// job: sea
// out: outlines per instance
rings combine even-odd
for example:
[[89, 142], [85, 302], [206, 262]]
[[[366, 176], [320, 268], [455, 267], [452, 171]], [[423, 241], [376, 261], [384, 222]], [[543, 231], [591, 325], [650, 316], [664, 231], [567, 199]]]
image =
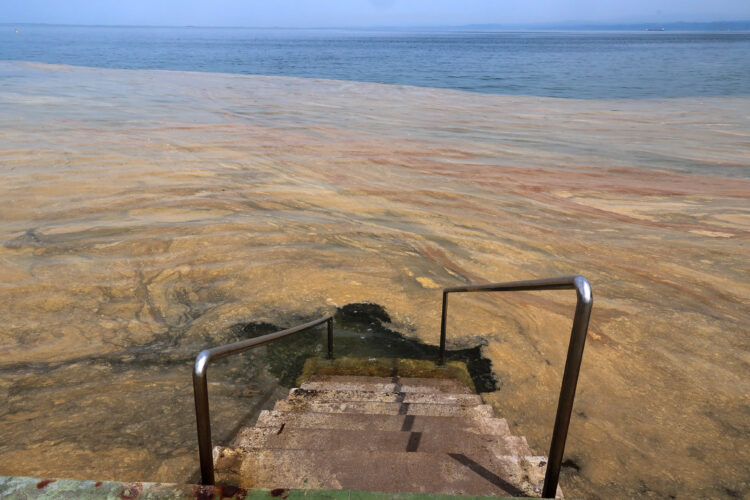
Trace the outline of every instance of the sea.
[[[730, 32], [511, 32], [288, 30], [0, 25], [0, 475], [194, 484], [199, 478], [191, 370], [201, 350], [333, 314], [336, 355], [435, 357], [443, 287], [584, 274], [593, 288], [594, 304], [561, 473], [561, 485], [567, 498], [750, 498], [750, 259], [750, 34]], [[571, 291], [452, 296], [447, 328], [449, 357], [466, 361], [484, 398], [537, 455], [547, 455], [576, 300]], [[225, 445], [294, 386], [308, 356], [326, 353], [325, 332], [321, 329], [211, 364], [209, 384], [213, 444]]]
[[178, 27], [113, 27], [20, 25], [0, 25], [0, 60], [16, 60], [122, 69], [154, 69], [334, 79], [462, 90], [471, 92], [589, 99], [606, 98], [647, 98], [701, 96], [733, 96], [750, 94], [750, 32], [673, 32], [665, 31], [621, 32], [522, 32], [282, 29]]

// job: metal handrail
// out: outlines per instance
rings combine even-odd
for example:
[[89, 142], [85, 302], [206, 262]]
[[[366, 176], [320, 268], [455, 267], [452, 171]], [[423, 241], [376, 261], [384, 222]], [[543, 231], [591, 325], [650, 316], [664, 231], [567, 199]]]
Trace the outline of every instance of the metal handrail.
[[542, 498], [555, 498], [559, 477], [577, 383], [593, 301], [593, 297], [591, 287], [587, 279], [581, 276], [567, 277], [524, 281], [478, 285], [457, 286], [445, 288], [443, 294], [439, 363], [444, 365], [445, 353], [447, 306], [448, 293], [471, 292], [522, 291], [576, 289], [577, 302], [569, 344], [556, 415], [542, 494]]
[[193, 384], [198, 435], [201, 481], [205, 485], [213, 485], [215, 481], [214, 475], [208, 393], [207, 384], [207, 367], [210, 362], [219, 359], [243, 352], [250, 349], [264, 345], [323, 323], [327, 323], [328, 349], [328, 358], [333, 359], [333, 317], [328, 315], [321, 318], [295, 327], [250, 339], [201, 351], [196, 358], [193, 374]]

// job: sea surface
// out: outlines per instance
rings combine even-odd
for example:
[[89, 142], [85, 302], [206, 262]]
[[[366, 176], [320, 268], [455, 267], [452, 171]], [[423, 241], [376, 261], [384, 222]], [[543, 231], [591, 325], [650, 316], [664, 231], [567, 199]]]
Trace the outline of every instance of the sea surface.
[[580, 98], [639, 98], [730, 95], [750, 95], [750, 32], [503, 32], [300, 30], [180, 27], [170, 28], [129, 27], [90, 27], [27, 25], [22, 26], [0, 25], [0, 60], [21, 60], [95, 67], [133, 69], [157, 69], [320, 78], [445, 88], [484, 93]]
[[[198, 462], [191, 378], [193, 357], [204, 348], [333, 313], [342, 349], [401, 342], [380, 327], [433, 347], [439, 338], [442, 286], [584, 274], [591, 281], [595, 302], [560, 481], [568, 498], [744, 498], [750, 495], [750, 259], [750, 97], [747, 91], [747, 35], [646, 33], [478, 34], [41, 27], [22, 27], [0, 33], [0, 471], [0, 474], [164, 482], [196, 481]], [[538, 455], [547, 453], [575, 300], [572, 291], [455, 297], [448, 324], [448, 347], [481, 352], [494, 374], [483, 396]], [[214, 444], [225, 444], [292, 385], [301, 355], [324, 353], [320, 333], [217, 363], [209, 372]], [[363, 308], [381, 311], [379, 325], [344, 322], [343, 312]]]

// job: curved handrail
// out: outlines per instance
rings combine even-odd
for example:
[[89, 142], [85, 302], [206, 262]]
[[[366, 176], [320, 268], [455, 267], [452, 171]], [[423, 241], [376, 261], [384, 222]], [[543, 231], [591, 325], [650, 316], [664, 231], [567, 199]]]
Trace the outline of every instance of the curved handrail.
[[566, 277], [502, 283], [448, 287], [443, 290], [443, 299], [439, 359], [438, 364], [444, 364], [445, 353], [447, 307], [448, 293], [472, 292], [522, 291], [576, 289], [577, 302], [559, 398], [542, 494], [543, 498], [555, 498], [573, 404], [593, 301], [591, 286], [586, 278], [582, 276]]
[[207, 383], [207, 370], [209, 362], [243, 352], [250, 349], [264, 345], [323, 323], [327, 323], [328, 347], [328, 358], [333, 359], [333, 316], [327, 315], [319, 319], [284, 330], [222, 346], [204, 350], [199, 353], [194, 364], [193, 377], [193, 384], [198, 435], [201, 476], [201, 482], [205, 485], [213, 485], [215, 481], [212, 452], [211, 432]]

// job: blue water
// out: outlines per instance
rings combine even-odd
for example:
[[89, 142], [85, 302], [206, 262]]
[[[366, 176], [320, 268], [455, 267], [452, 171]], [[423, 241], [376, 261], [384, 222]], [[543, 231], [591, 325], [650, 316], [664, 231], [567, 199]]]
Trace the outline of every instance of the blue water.
[[456, 89], [474, 92], [580, 98], [633, 98], [750, 95], [750, 33], [680, 32], [564, 32], [553, 33], [437, 32], [315, 30], [275, 30], [220, 28], [178, 28], [15, 26], [0, 25], [0, 59], [115, 68], [161, 69], [324, 78]]

